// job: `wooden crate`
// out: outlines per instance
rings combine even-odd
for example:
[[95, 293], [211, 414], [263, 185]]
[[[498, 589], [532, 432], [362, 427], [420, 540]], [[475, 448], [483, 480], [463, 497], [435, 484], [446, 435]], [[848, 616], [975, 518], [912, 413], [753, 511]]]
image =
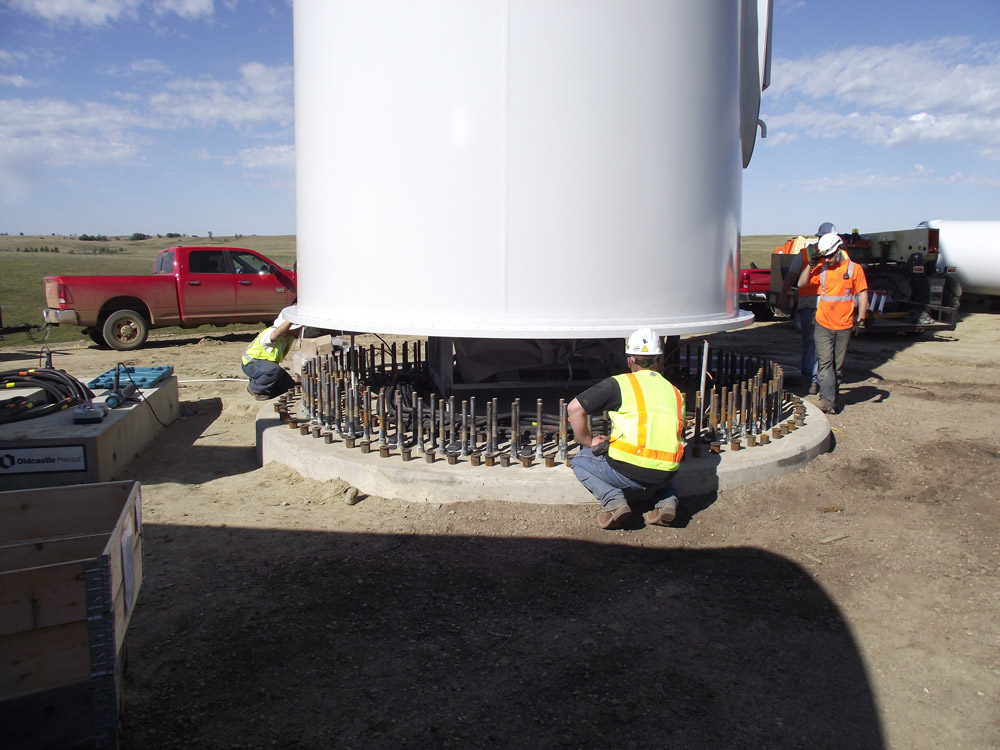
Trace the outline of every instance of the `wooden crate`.
[[121, 705], [124, 637], [142, 579], [141, 487], [137, 481], [123, 481], [62, 487], [0, 492], [0, 724], [4, 747], [60, 747], [88, 743], [101, 747], [117, 745], [118, 714]]

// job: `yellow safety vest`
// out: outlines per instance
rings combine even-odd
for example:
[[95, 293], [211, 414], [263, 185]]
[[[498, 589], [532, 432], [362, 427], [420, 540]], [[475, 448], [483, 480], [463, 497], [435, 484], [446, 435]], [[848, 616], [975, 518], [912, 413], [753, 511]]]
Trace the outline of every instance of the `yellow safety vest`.
[[249, 364], [250, 360], [264, 360], [278, 363], [282, 361], [286, 355], [291, 345], [291, 337], [287, 336], [282, 337], [276, 341], [272, 341], [272, 346], [269, 348], [262, 345], [261, 341], [264, 334], [275, 329], [272, 327], [261, 332], [248, 347], [243, 355], [242, 360], [243, 364]]
[[676, 471], [683, 454], [684, 400], [680, 391], [661, 375], [653, 370], [642, 370], [637, 373], [629, 373], [613, 377], [620, 389], [622, 402], [620, 409], [609, 413], [613, 428], [608, 451], [608, 457], [638, 466], [661, 471]]

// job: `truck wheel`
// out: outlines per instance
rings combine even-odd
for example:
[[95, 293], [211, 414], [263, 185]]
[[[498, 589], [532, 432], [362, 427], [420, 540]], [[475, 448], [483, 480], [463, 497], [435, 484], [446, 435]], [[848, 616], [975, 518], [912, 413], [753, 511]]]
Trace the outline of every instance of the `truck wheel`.
[[121, 351], [133, 350], [139, 348], [145, 343], [148, 333], [148, 323], [142, 315], [132, 310], [120, 310], [111, 314], [106, 320], [102, 328], [103, 337], [107, 344], [114, 349]]

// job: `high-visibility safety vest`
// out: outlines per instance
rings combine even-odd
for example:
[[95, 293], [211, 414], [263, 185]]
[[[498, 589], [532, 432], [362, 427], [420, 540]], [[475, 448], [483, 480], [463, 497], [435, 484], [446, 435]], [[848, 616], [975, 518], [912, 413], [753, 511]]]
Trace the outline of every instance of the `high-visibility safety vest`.
[[249, 364], [250, 360], [264, 360], [278, 363], [284, 359], [291, 345], [291, 337], [287, 336], [280, 337], [277, 341], [273, 341], [271, 347], [265, 347], [262, 343], [262, 339], [265, 333], [275, 331], [274, 326], [264, 330], [254, 339], [245, 351], [242, 358], [243, 364]]
[[683, 454], [684, 400], [681, 392], [660, 374], [651, 370], [642, 370], [637, 373], [627, 373], [613, 378], [619, 386], [622, 403], [620, 409], [609, 413], [613, 427], [607, 456], [623, 462], [659, 471], [676, 471]]
[[862, 267], [848, 259], [845, 273], [843, 263], [829, 270], [825, 263], [812, 271], [810, 277], [816, 273], [819, 281], [820, 294], [817, 307], [816, 323], [830, 330], [845, 330], [853, 327], [855, 302], [858, 294], [867, 290], [867, 281]]

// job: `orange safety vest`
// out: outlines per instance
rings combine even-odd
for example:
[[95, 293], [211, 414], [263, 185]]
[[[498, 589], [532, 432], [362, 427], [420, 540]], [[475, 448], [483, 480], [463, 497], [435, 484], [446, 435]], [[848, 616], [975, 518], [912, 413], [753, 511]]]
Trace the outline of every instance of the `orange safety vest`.
[[[805, 284], [798, 287], [797, 296], [800, 298], [805, 298], [818, 297], [820, 293], [819, 278], [810, 274]], [[803, 265], [808, 265], [808, 257], [809, 253], [808, 246], [802, 248], [801, 253], [801, 257]]]
[[816, 323], [830, 330], [845, 330], [853, 327], [856, 296], [868, 288], [865, 274], [861, 266], [848, 259], [845, 273], [843, 259], [841, 255], [841, 263], [834, 267], [828, 269], [824, 262], [810, 271], [810, 280], [815, 276], [818, 282], [819, 294], [816, 316]]

